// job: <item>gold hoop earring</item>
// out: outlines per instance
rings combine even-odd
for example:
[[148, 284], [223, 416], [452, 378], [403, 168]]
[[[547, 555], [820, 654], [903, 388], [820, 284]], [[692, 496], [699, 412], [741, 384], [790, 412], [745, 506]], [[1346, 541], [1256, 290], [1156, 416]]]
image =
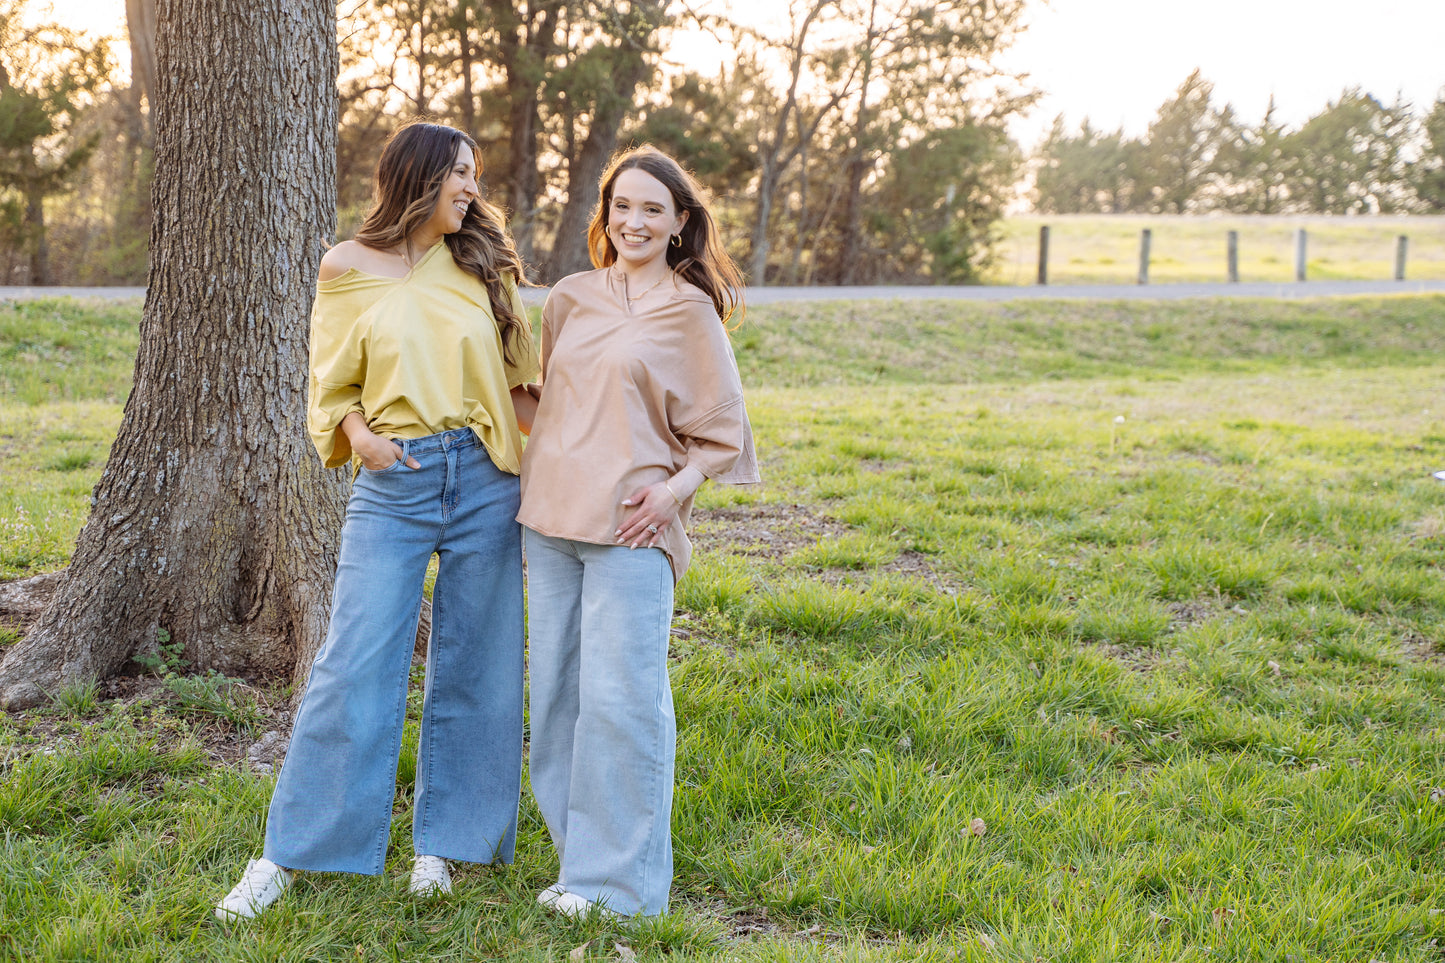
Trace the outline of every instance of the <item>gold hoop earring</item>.
[[682, 243], [680, 234], [676, 234], [671, 236], [671, 245], [680, 248], [682, 245]]

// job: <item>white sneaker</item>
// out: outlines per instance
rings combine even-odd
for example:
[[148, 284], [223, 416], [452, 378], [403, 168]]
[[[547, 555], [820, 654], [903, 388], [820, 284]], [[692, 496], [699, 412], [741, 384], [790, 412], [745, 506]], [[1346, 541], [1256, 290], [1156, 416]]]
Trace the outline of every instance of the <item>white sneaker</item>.
[[449, 894], [452, 890], [452, 883], [446, 860], [440, 857], [427, 855], [415, 855], [409, 888], [413, 895], [420, 897]]
[[538, 902], [547, 908], [563, 916], [576, 919], [595, 914], [604, 919], [615, 919], [620, 915], [600, 904], [590, 901], [576, 893], [565, 892], [558, 885], [538, 893]]
[[214, 911], [216, 917], [223, 921], [254, 918], [278, 898], [293, 881], [293, 873], [264, 858], [250, 860], [241, 879], [225, 898], [218, 903]]

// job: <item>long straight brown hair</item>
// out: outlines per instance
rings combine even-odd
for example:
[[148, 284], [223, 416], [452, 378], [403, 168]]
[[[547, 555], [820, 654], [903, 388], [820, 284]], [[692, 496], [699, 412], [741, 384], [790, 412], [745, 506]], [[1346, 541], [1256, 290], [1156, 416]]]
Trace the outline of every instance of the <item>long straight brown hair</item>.
[[[375, 202], [354, 238], [370, 247], [385, 250], [397, 247], [432, 216], [444, 182], [463, 142], [471, 149], [479, 176], [483, 165], [477, 143], [464, 132], [444, 125], [418, 121], [406, 124], [393, 133], [382, 150], [375, 176]], [[524, 266], [507, 229], [502, 212], [479, 195], [468, 207], [460, 229], [443, 237], [457, 265], [480, 280], [486, 289], [503, 342], [504, 358], [513, 364], [518, 340], [531, 337], [527, 320], [515, 311], [502, 279], [509, 272], [518, 283], [524, 278]]]
[[651, 145], [647, 144], [616, 154], [600, 179], [599, 200], [588, 228], [589, 255], [595, 267], [605, 267], [617, 262], [617, 251], [606, 230], [616, 177], [624, 171], [635, 168], [653, 176], [669, 190], [678, 213], [686, 211], [688, 215], [677, 244], [669, 242], [666, 255], [668, 264], [675, 272], [707, 293], [726, 327], [736, 312], [740, 323], [745, 312], [742, 296], [742, 278], [737, 266], [723, 247], [719, 230], [703, 199], [703, 190], [697, 182], [676, 160]]

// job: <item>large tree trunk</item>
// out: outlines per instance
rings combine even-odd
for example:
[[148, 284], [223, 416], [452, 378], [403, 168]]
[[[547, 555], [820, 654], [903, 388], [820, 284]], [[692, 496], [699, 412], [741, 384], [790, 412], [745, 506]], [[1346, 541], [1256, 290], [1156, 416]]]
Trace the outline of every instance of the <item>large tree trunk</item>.
[[334, 6], [329, 0], [160, 0], [158, 11], [152, 254], [133, 391], [71, 564], [43, 616], [0, 666], [0, 700], [8, 709], [34, 705], [65, 684], [102, 678], [153, 646], [163, 630], [195, 667], [248, 675], [288, 675], [300, 683], [325, 630], [346, 481], [322, 468], [304, 429], [309, 304], [322, 245], [335, 229], [334, 168], [337, 99]]

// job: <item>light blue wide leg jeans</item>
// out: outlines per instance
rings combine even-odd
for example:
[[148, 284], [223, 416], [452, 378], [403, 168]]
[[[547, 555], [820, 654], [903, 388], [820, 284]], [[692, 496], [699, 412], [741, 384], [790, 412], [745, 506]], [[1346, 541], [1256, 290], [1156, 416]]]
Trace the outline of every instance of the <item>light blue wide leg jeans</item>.
[[561, 861], [560, 886], [623, 915], [651, 915], [666, 912], [673, 870], [670, 828], [676, 729], [666, 658], [674, 600], [671, 567], [661, 549], [633, 549], [553, 538], [526, 528], [530, 671], [530, 775], [532, 788]]
[[415, 853], [473, 862], [512, 861], [520, 787], [522, 728], [523, 600], [518, 477], [498, 470], [472, 431], [460, 428], [402, 444], [422, 467], [409, 470], [401, 460], [379, 473], [362, 469], [353, 484], [342, 536], [328, 635], [315, 660], [267, 818], [264, 855], [278, 865], [295, 869], [376, 874], [382, 872], [391, 823], [411, 661], [426, 569], [432, 553], [438, 556], [418, 758], [413, 832]]

